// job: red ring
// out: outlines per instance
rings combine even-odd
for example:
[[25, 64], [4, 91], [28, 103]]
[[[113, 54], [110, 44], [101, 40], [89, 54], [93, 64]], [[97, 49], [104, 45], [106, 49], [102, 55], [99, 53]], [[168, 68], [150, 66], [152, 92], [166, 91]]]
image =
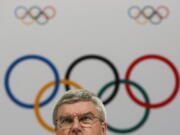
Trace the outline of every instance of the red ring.
[[[160, 5], [162, 6], [159, 6], [156, 10], [158, 14], [157, 15], [162, 19], [167, 18], [168, 17], [170, 12], [168, 8], [166, 6]], [[162, 9], [163, 9], [167, 12], [166, 13], [164, 16], [160, 15], [158, 11]]]
[[54, 13], [52, 15], [47, 17], [47, 19], [51, 19], [55, 17], [56, 13], [56, 11], [54, 7], [50, 6], [47, 6], [43, 8], [44, 13], [45, 11], [45, 10], [49, 9]]
[[179, 90], [180, 82], [179, 74], [178, 71], [175, 66], [171, 61], [164, 57], [159, 55], [151, 54], [149, 55], [145, 55], [140, 57], [133, 62], [132, 63], [129, 67], [126, 73], [126, 77], [125, 75], [126, 80], [130, 80], [130, 77], [132, 70], [136, 65], [144, 60], [151, 59], [156, 59], [161, 61], [168, 65], [172, 70], [175, 78], [175, 86], [171, 95], [165, 100], [161, 102], [155, 104], [145, 103], [140, 100], [134, 96], [132, 92], [131, 91], [130, 86], [126, 84], [125, 86], [128, 94], [132, 99], [134, 101], [141, 106], [148, 108], [159, 108], [164, 106], [171, 102], [176, 96]]

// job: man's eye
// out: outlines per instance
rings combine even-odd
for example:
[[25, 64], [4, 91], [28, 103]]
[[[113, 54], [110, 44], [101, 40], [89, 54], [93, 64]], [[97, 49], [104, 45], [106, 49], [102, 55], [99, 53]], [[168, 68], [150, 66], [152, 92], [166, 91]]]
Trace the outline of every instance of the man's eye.
[[89, 121], [93, 120], [92, 117], [86, 116], [82, 117], [81, 117], [80, 121]]
[[70, 118], [64, 118], [66, 119], [62, 119], [61, 122], [63, 124], [72, 123], [73, 120]]

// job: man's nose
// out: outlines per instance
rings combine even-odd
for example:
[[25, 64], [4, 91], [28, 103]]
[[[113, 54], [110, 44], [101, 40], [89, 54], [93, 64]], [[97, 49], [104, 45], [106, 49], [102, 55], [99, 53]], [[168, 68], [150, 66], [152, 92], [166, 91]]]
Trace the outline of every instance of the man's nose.
[[80, 123], [77, 117], [75, 117], [74, 120], [72, 127], [71, 126], [72, 132], [76, 133], [81, 132], [82, 128]]

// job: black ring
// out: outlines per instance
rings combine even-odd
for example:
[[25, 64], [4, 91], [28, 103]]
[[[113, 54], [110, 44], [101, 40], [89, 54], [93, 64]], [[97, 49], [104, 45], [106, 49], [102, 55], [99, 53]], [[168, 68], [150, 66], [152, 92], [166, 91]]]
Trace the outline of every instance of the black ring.
[[[29, 9], [28, 14], [32, 19], [36, 20], [40, 17], [41, 13], [42, 12], [40, 7], [36, 6], [33, 6]], [[32, 10], [34, 10], [37, 9], [38, 10], [38, 14], [34, 16], [32, 13]]]
[[[111, 70], [112, 70], [115, 77], [115, 82], [118, 82], [115, 85], [114, 91], [113, 92], [107, 99], [103, 101], [104, 104], [108, 104], [116, 95], [117, 91], [118, 93], [119, 85], [119, 80], [120, 82], [119, 74], [115, 67], [113, 63], [108, 60], [108, 59], [103, 57], [103, 56], [96, 55], [90, 54], [92, 55], [86, 55], [79, 58], [74, 61], [67, 69], [65, 76], [65, 79], [70, 80], [70, 75], [72, 71], [73, 68], [79, 63], [84, 60], [91, 59], [95, 59], [100, 60], [109, 66], [110, 66]], [[69, 85], [65, 85], [65, 89], [68, 90], [70, 89], [70, 86]]]

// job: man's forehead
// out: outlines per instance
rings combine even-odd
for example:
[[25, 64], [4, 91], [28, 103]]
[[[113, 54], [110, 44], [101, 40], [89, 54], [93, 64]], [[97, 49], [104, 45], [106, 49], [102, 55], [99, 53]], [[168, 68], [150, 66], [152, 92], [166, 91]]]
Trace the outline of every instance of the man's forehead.
[[78, 102], [67, 104], [62, 104], [58, 109], [58, 115], [70, 115], [77, 114], [81, 114], [89, 112], [92, 112], [93, 114], [97, 114], [96, 106], [93, 102], [89, 101], [78, 101]]

